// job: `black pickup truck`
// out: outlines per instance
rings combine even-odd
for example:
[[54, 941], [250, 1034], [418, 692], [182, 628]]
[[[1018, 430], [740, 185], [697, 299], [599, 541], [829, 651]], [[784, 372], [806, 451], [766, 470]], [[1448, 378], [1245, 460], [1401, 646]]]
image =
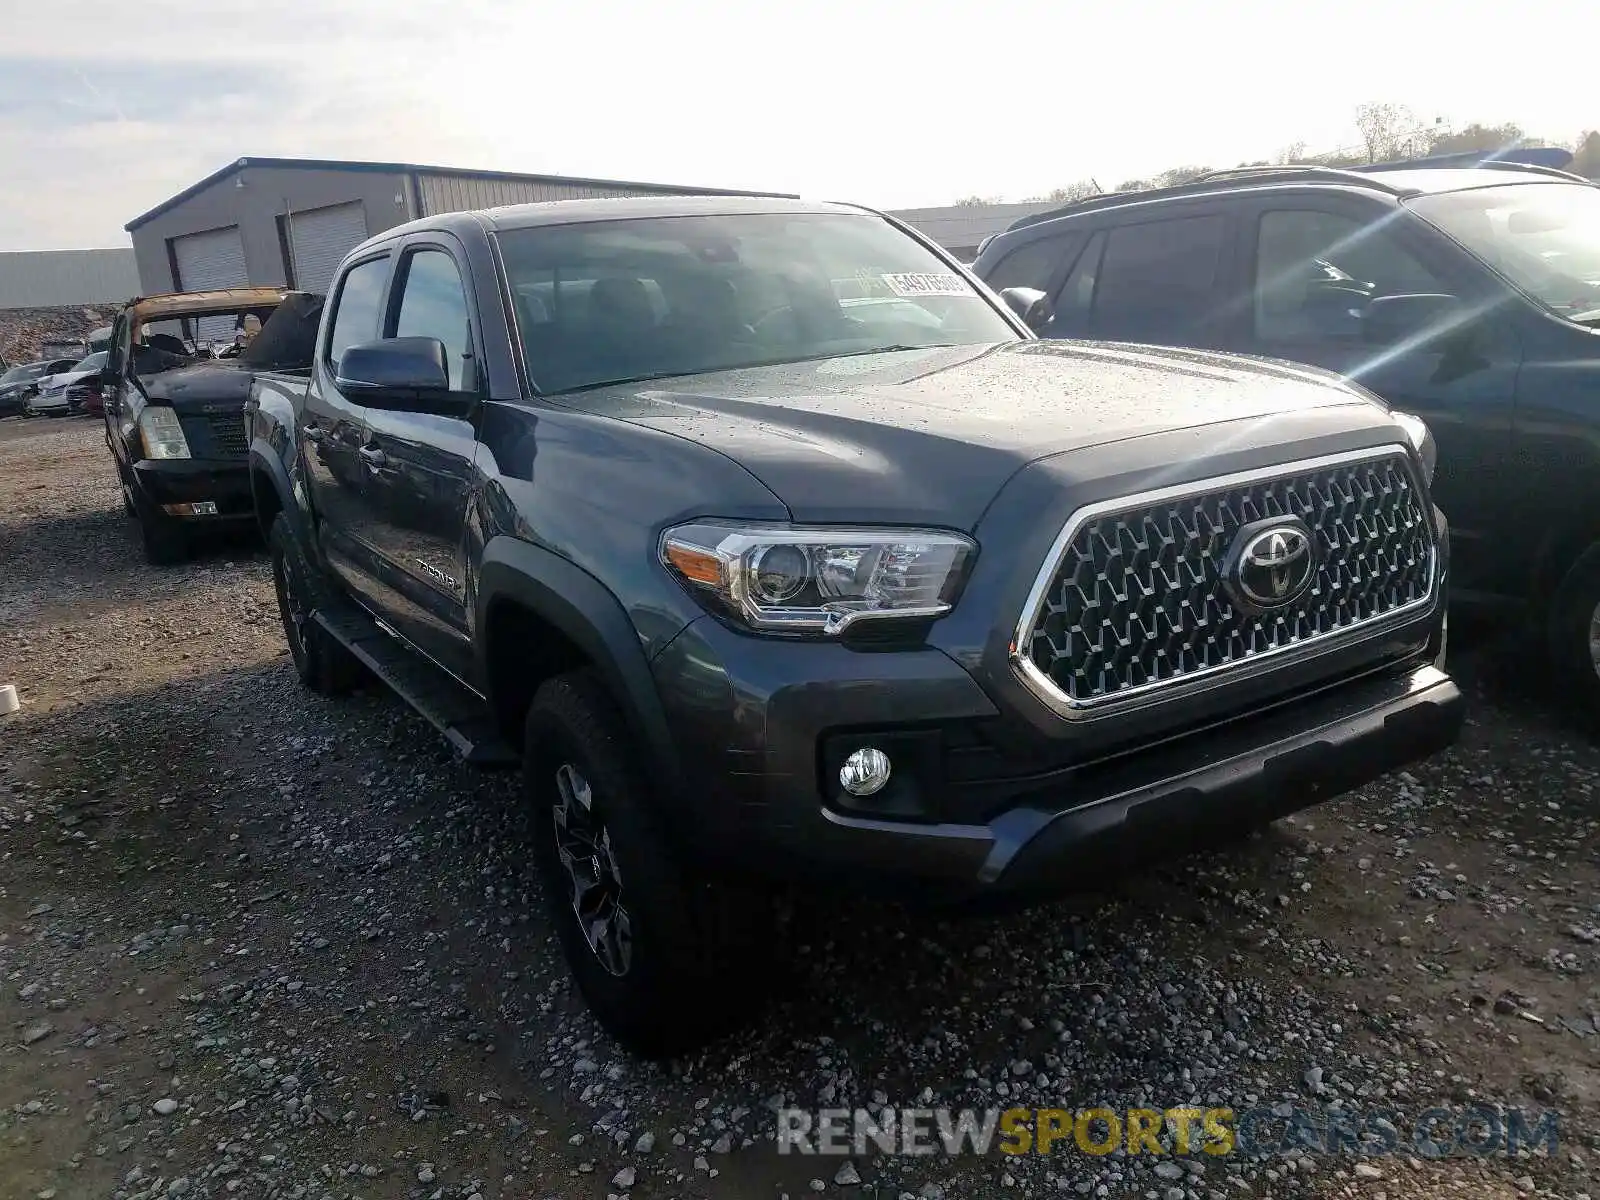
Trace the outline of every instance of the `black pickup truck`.
[[[113, 322], [98, 380], [107, 443], [121, 488], [125, 513], [137, 521], [145, 557], [154, 565], [181, 562], [197, 533], [239, 523], [250, 529], [254, 517], [242, 416], [254, 371], [309, 363], [321, 305], [320, 296], [273, 287], [142, 296], [126, 302]], [[207, 340], [228, 334], [247, 314], [265, 322], [252, 340], [226, 338], [220, 347]]]
[[336, 274], [309, 372], [257, 374], [247, 408], [252, 486], [295, 667], [310, 688], [335, 693], [371, 671], [416, 705], [472, 762], [523, 768], [544, 888], [576, 982], [605, 1026], [641, 1054], [671, 1054], [746, 1014], [764, 977], [773, 887], [791, 883], [953, 904], [1059, 893], [1127, 859], [1240, 830], [1332, 796], [1453, 742], [1463, 701], [1442, 667], [1447, 559], [1444, 521], [1428, 497], [1434, 448], [1425, 427], [1328, 373], [1221, 354], [1035, 340], [1020, 315], [1037, 294], [994, 295], [914, 231], [870, 210], [779, 199], [675, 198], [581, 201], [442, 215], [393, 229], [353, 250]]

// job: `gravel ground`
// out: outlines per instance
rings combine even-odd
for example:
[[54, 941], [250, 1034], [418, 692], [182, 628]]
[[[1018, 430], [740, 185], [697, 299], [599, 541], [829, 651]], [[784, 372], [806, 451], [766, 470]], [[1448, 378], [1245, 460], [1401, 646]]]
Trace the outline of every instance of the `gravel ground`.
[[[598, 1031], [568, 984], [538, 901], [514, 779], [462, 768], [423, 723], [381, 690], [327, 702], [298, 688], [280, 635], [265, 556], [253, 542], [221, 543], [176, 570], [145, 567], [93, 423], [0, 423], [0, 682], [16, 682], [25, 703], [0, 729], [0, 1197], [411, 1198], [901, 1196], [1295, 1197], [1584, 1196], [1600, 1157], [1600, 747], [1563, 726], [1536, 690], [1511, 682], [1518, 646], [1471, 647], [1454, 665], [1476, 696], [1463, 746], [1408, 772], [1279, 824], [1248, 843], [1129, 877], [1114, 889], [998, 920], [937, 921], [878, 906], [801, 905], [789, 928], [794, 963], [771, 1010], [745, 1034], [668, 1068], [631, 1061]], [[775, 1107], [1384, 1105], [1408, 1113], [1476, 1101], [1560, 1112], [1562, 1144], [1555, 1156], [1450, 1158], [1088, 1156], [816, 1158], [774, 1153]]]

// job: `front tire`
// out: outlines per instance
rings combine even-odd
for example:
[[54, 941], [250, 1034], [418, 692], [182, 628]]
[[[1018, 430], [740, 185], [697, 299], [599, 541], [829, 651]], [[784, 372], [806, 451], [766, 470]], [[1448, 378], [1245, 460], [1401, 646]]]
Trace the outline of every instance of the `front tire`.
[[147, 563], [156, 566], [172, 566], [188, 558], [189, 546], [183, 530], [145, 505], [138, 505], [134, 514], [139, 526], [142, 547]]
[[592, 671], [579, 671], [546, 681], [534, 696], [525, 725], [525, 787], [533, 812], [536, 859], [549, 911], [577, 986], [600, 1023], [628, 1050], [645, 1058], [664, 1058], [690, 1051], [748, 1019], [761, 1006], [772, 939], [772, 911], [769, 900], [698, 878], [688, 871], [662, 831], [661, 815], [623, 719], [599, 678]]
[[359, 682], [362, 672], [361, 663], [314, 619], [312, 615], [325, 600], [327, 586], [307, 559], [284, 512], [277, 513], [267, 535], [274, 581], [282, 624], [297, 675], [305, 686], [320, 695], [335, 696], [348, 692]]
[[1553, 600], [1548, 628], [1548, 646], [1555, 672], [1565, 686], [1564, 690], [1590, 723], [1600, 729], [1600, 544], [1596, 544], [1581, 556], [1562, 581]]

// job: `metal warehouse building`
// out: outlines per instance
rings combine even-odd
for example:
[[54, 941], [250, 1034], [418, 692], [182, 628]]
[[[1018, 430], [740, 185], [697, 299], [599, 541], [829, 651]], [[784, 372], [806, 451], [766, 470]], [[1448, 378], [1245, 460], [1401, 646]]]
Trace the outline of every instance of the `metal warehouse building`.
[[367, 237], [424, 215], [534, 201], [651, 194], [753, 194], [732, 190], [606, 180], [451, 169], [408, 164], [242, 157], [129, 223], [141, 292], [145, 294], [249, 285], [285, 285], [324, 292], [342, 255]]
[[133, 251], [126, 248], [9, 252], [0, 254], [0, 310], [109, 304], [123, 301], [140, 291]]

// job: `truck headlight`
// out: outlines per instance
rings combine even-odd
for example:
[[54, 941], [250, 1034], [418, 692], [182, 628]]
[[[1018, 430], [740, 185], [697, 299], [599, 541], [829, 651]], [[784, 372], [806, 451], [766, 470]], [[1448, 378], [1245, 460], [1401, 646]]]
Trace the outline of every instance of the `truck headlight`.
[[180, 421], [172, 407], [151, 405], [142, 411], [138, 421], [138, 426], [145, 457], [149, 459], [189, 459], [191, 455]]
[[1437, 448], [1430, 430], [1422, 419], [1409, 413], [1394, 411], [1390, 414], [1392, 419], [1403, 431], [1409, 443], [1418, 455], [1422, 463], [1426, 481], [1431, 487], [1437, 462]]
[[691, 589], [714, 601], [723, 611], [756, 631], [836, 635], [860, 620], [935, 618], [951, 610], [977, 546], [963, 535], [941, 531], [736, 525], [707, 521], [678, 526], [663, 533], [659, 551], [662, 562]]

